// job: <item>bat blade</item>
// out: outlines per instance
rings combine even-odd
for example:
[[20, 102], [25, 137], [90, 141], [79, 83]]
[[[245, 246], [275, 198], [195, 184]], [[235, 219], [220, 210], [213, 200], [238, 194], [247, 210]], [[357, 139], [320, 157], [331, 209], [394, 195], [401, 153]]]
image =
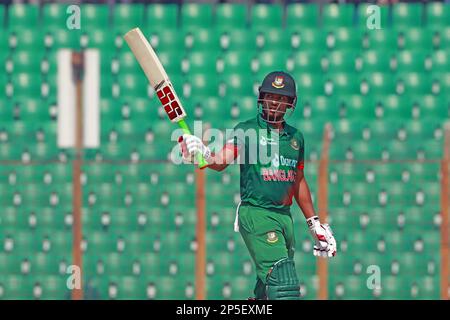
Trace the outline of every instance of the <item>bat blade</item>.
[[138, 61], [152, 87], [155, 89], [157, 96], [161, 102], [165, 111], [172, 122], [178, 122], [186, 117], [186, 113], [163, 66], [155, 52], [139, 28], [135, 28], [125, 34], [124, 38]]
[[[189, 128], [184, 120], [186, 113], [163, 66], [155, 52], [139, 28], [136, 28], [131, 30], [124, 35], [125, 40], [129, 46], [144, 72], [151, 85], [155, 90], [156, 94], [169, 118], [172, 122], [176, 122], [182, 129], [184, 133], [191, 134]], [[202, 155], [198, 153], [196, 156], [198, 165], [201, 169], [206, 168], [208, 164], [204, 159]]]
[[135, 56], [148, 79], [153, 88], [156, 88], [161, 82], [170, 80], [165, 70], [155, 52], [139, 28], [136, 28], [131, 30], [125, 34], [124, 38]]

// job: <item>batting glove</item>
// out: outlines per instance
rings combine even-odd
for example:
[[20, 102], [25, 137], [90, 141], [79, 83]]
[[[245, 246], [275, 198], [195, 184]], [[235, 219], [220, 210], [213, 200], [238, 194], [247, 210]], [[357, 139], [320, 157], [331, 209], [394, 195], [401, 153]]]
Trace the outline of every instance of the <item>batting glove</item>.
[[307, 219], [307, 223], [310, 230], [312, 236], [315, 241], [314, 249], [313, 250], [314, 256], [323, 257], [332, 257], [336, 255], [337, 250], [336, 241], [333, 235], [331, 228], [328, 224], [321, 224], [318, 216], [314, 216]]
[[178, 139], [181, 145], [182, 155], [183, 153], [183, 159], [188, 162], [192, 163], [194, 162], [194, 158], [197, 153], [200, 153], [207, 162], [211, 157], [211, 152], [209, 148], [204, 145], [200, 138], [193, 135], [185, 134]]

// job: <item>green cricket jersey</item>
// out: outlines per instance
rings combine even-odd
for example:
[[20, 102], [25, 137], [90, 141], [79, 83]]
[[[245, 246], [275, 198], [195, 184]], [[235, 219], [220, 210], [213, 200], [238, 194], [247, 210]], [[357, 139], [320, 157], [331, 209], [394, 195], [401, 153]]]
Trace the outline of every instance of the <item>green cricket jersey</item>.
[[297, 168], [303, 169], [304, 163], [304, 141], [302, 133], [285, 122], [283, 130], [279, 133], [273, 129], [259, 116], [236, 125], [228, 142], [232, 142], [239, 148], [240, 178], [240, 191], [242, 204], [248, 204], [286, 214], [290, 214]]

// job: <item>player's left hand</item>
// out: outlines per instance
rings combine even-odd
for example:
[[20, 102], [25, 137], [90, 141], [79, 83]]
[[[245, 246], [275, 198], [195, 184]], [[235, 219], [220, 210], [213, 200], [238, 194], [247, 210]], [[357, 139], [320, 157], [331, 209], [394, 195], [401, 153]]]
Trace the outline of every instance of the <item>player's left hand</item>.
[[321, 224], [317, 216], [314, 216], [306, 220], [311, 234], [315, 240], [314, 251], [314, 255], [320, 257], [332, 257], [336, 255], [337, 249], [337, 245], [330, 226], [327, 224]]

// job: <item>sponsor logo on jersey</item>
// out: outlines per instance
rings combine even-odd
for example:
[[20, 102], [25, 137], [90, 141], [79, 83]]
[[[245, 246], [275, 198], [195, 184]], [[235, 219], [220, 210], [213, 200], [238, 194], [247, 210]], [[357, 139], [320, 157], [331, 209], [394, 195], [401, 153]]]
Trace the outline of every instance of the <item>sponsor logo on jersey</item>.
[[284, 87], [285, 86], [284, 81], [284, 77], [280, 76], [277, 76], [272, 83], [272, 86], [278, 89], [280, 89]]
[[277, 144], [275, 140], [272, 138], [267, 138], [264, 136], [260, 136], [260, 138], [259, 142], [262, 146], [271, 145], [275, 145]]
[[278, 241], [278, 237], [276, 233], [272, 231], [267, 233], [267, 242], [272, 243], [276, 243]]
[[286, 166], [292, 167], [296, 167], [298, 160], [294, 159], [286, 158], [282, 156], [280, 156], [280, 159], [281, 165]]

